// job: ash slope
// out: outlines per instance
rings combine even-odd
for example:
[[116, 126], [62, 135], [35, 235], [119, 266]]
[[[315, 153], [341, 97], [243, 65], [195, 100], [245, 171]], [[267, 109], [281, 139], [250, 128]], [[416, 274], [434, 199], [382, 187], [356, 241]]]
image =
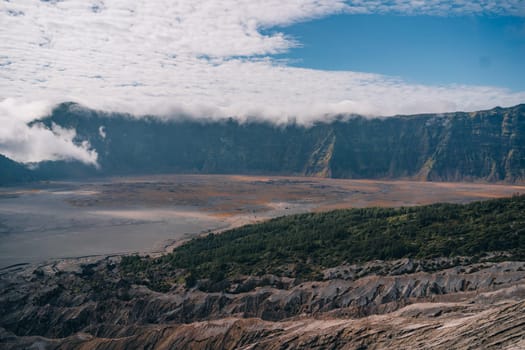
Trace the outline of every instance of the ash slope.
[[367, 118], [359, 117], [341, 118], [329, 123], [318, 123], [310, 127], [293, 124], [278, 126], [258, 121], [238, 122], [232, 119], [221, 121], [200, 121], [185, 119], [174, 121], [162, 121], [153, 117], [138, 119], [125, 115], [100, 113], [70, 103], [60, 105], [42, 122], [50, 127], [52, 123], [77, 130], [76, 142], [88, 141], [97, 152], [100, 169], [70, 162], [43, 162], [34, 175], [42, 179], [111, 175], [169, 173], [215, 173], [299, 175], [344, 178], [396, 179], [401, 178], [435, 181], [458, 181], [525, 182], [525, 105], [470, 113], [433, 114], [382, 118]]
[[[249, 291], [207, 293], [194, 289], [178, 288], [165, 293], [158, 293], [139, 285], [131, 285], [119, 276], [118, 264], [110, 258], [102, 261], [80, 264], [62, 263], [39, 267], [37, 275], [27, 271], [2, 277], [4, 285], [1, 299], [0, 344], [4, 349], [25, 349], [35, 347], [53, 349], [119, 349], [142, 348], [169, 349], [462, 349], [521, 349], [525, 344], [524, 318], [525, 296], [525, 262], [478, 263], [430, 272], [424, 270], [424, 266], [437, 266], [451, 262], [441, 258], [426, 262], [407, 260], [341, 267], [341, 271], [352, 269], [360, 270], [361, 278], [329, 278], [323, 281], [311, 282], [273, 278], [259, 279], [260, 285]], [[254, 279], [244, 279], [241, 283], [254, 284]]]
[[[279, 219], [226, 232], [214, 238], [210, 236], [193, 240], [163, 257], [126, 257], [88, 258], [58, 262], [31, 268], [14, 267], [0, 274], [0, 342], [5, 349], [20, 349], [35, 346], [54, 348], [115, 349], [137, 348], [186, 349], [324, 349], [328, 348], [365, 349], [401, 348], [414, 349], [488, 348], [515, 349], [525, 346], [524, 316], [523, 311], [525, 296], [524, 228], [525, 196], [456, 206], [436, 205], [407, 209], [361, 209], [297, 216], [300, 220]], [[276, 232], [286, 240], [324, 245], [309, 252], [311, 245], [282, 247], [267, 265], [264, 247], [270, 244]], [[405, 252], [390, 251], [390, 241], [400, 235], [414, 236], [430, 242]], [[339, 251], [339, 244], [326, 245], [334, 233], [344, 241], [363, 242], [364, 252]], [[477, 248], [473, 257], [457, 256], [464, 251], [461, 243], [444, 258], [442, 248], [456, 245], [470, 237]], [[313, 242], [305, 239], [329, 221], [333, 231]], [[385, 252], [405, 255], [403, 259], [380, 261], [373, 258]], [[187, 253], [204, 244], [208, 251], [192, 260]], [[405, 232], [404, 228], [415, 224], [420, 228], [417, 232]], [[259, 240], [249, 239], [248, 246], [243, 238], [253, 238], [255, 233]], [[343, 257], [335, 260], [321, 258], [330, 256]], [[231, 248], [240, 252], [232, 257]], [[243, 258], [242, 268], [236, 263]], [[356, 220], [363, 224], [355, 228]]]

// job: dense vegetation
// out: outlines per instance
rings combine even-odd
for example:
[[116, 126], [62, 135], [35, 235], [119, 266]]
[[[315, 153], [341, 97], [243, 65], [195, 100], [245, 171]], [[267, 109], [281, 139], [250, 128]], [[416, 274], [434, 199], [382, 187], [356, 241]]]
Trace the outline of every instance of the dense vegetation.
[[191, 285], [195, 279], [208, 278], [216, 281], [237, 275], [261, 275], [266, 273], [296, 277], [300, 276], [315, 278], [321, 269], [347, 263], [363, 262], [378, 259], [384, 260], [410, 257], [423, 259], [437, 257], [470, 256], [479, 257], [487, 253], [498, 252], [507, 252], [515, 259], [525, 259], [525, 195], [503, 199], [491, 200], [463, 205], [451, 204], [439, 204], [417, 207], [355, 209], [297, 215], [278, 218], [263, 223], [241, 227], [218, 235], [211, 234], [205, 237], [194, 239], [178, 248], [172, 253], [157, 259], [142, 258], [135, 256], [124, 258], [122, 262], [123, 270], [127, 272], [144, 272], [161, 269], [174, 270], [182, 269]]

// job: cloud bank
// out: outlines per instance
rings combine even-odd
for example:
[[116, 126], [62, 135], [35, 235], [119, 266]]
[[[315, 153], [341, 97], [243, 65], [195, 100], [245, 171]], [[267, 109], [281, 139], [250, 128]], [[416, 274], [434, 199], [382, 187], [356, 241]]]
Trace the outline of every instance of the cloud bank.
[[382, 0], [355, 0], [347, 2], [346, 11], [350, 13], [390, 13], [406, 15], [427, 15], [440, 16], [463, 15], [494, 15], [525, 16], [525, 7], [522, 0], [503, 0], [501, 1], [487, 0], [390, 0], [386, 1]]
[[35, 119], [50, 112], [50, 103], [40, 101], [25, 103], [9, 98], [0, 102], [0, 153], [12, 159], [25, 163], [33, 163], [45, 160], [78, 160], [91, 165], [97, 166], [97, 153], [91, 149], [89, 143], [85, 142], [78, 145], [73, 142], [76, 135], [75, 129], [66, 129], [54, 124], [50, 129], [39, 123], [27, 124]]
[[48, 129], [38, 125], [28, 126], [28, 122], [47, 113], [52, 105], [64, 101], [74, 101], [95, 109], [133, 113], [137, 115], [152, 114], [166, 117], [182, 114], [213, 118], [234, 117], [241, 118], [255, 117], [281, 122], [292, 120], [307, 123], [341, 113], [355, 113], [367, 115], [384, 115], [473, 110], [512, 105], [525, 101], [525, 92], [512, 92], [503, 88], [458, 85], [446, 86], [430, 86], [411, 84], [399, 78], [359, 72], [337, 72], [288, 67], [285, 62], [272, 59], [271, 55], [284, 52], [301, 44], [279, 32], [278, 27], [340, 13], [387, 13], [441, 15], [483, 14], [524, 16], [524, 6], [520, 0], [492, 1], [411, 1], [269, 0], [262, 2], [247, 0], [157, 1], [97, 0], [71, 0], [53, 1], [19, 0], [0, 4], [0, 144], [0, 153], [22, 162], [33, 162], [50, 159], [76, 159], [91, 164], [96, 164], [96, 153], [87, 145], [74, 144], [74, 130]]

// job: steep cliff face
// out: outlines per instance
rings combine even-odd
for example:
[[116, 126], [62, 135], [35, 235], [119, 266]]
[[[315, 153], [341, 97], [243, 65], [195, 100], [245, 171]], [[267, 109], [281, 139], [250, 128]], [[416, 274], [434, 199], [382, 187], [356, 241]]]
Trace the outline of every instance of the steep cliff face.
[[[88, 140], [98, 152], [103, 173], [164, 172], [226, 173], [272, 173], [345, 178], [412, 178], [435, 181], [472, 181], [476, 180], [513, 182], [525, 180], [525, 104], [505, 109], [501, 108], [475, 113], [453, 113], [441, 115], [426, 115], [373, 118], [354, 117], [329, 123], [319, 123], [309, 127], [292, 124], [280, 127], [260, 122], [239, 123], [233, 120], [218, 122], [177, 121], [163, 122], [153, 119], [138, 120], [119, 116], [102, 115], [71, 105], [62, 105], [45, 121], [76, 128], [81, 140]], [[102, 127], [106, 136], [102, 137], [98, 131]]]
[[344, 178], [409, 178], [427, 181], [458, 181], [525, 182], [525, 105], [472, 113], [453, 113], [438, 115], [399, 116], [384, 118], [367, 118], [359, 117], [341, 118], [330, 123], [318, 123], [308, 127], [294, 124], [280, 126], [254, 121], [240, 123], [232, 119], [223, 121], [198, 121], [189, 119], [168, 121], [152, 118], [139, 119], [124, 115], [113, 115], [91, 111], [74, 104], [61, 104], [43, 122], [48, 125], [52, 123], [77, 130], [77, 142], [88, 141], [98, 154], [100, 169], [75, 163], [59, 162], [43, 162], [34, 176], [42, 179], [124, 174], [179, 173], [245, 173], [299, 175]]
[[[422, 169], [432, 156], [440, 141], [445, 136], [443, 132], [446, 124], [452, 122], [453, 115], [441, 118], [434, 116], [413, 116], [411, 117], [394, 117], [382, 119], [374, 119], [356, 118], [344, 123], [340, 121], [334, 125], [336, 132], [336, 145], [333, 157], [330, 163], [333, 177], [346, 178], [382, 178], [416, 177], [422, 180], [426, 180], [426, 176], [421, 176]], [[457, 167], [457, 164], [450, 164], [450, 167]]]
[[368, 120], [362, 119], [336, 124], [337, 138], [334, 156], [331, 163], [333, 177], [414, 177], [422, 180], [441, 181], [472, 181], [476, 180], [495, 181], [523, 181], [525, 177], [525, 135], [525, 104], [512, 108], [504, 109], [498, 108], [488, 111], [472, 113], [454, 113], [442, 115], [429, 115]]
[[433, 165], [429, 174], [429, 180], [453, 180], [482, 178], [491, 181], [498, 181], [505, 180], [509, 181], [524, 180], [525, 171], [525, 141], [524, 137], [525, 125], [524, 120], [525, 106], [522, 105], [512, 109], [503, 109], [499, 108], [489, 111], [462, 115], [447, 127], [433, 156]]

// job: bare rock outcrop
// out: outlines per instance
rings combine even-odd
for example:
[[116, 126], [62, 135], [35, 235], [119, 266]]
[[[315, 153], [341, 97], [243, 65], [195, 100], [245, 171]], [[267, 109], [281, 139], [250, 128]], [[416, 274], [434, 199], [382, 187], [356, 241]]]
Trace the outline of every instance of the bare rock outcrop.
[[[196, 287], [188, 289], [181, 285], [165, 293], [152, 291], [144, 285], [132, 284], [118, 272], [117, 258], [107, 258], [96, 261], [72, 261], [2, 272], [0, 280], [0, 344], [7, 349], [21, 349], [31, 347], [50, 349], [126, 349], [140, 347], [164, 349], [291, 349], [296, 348], [319, 349], [370, 349], [393, 348], [419, 349], [472, 348], [519, 348], [525, 346], [525, 262], [486, 262], [450, 267], [431, 271], [436, 263], [405, 260], [390, 262], [373, 262], [359, 266], [343, 266], [325, 271], [325, 280], [304, 282], [272, 276], [252, 277], [228, 282], [221, 292], [204, 292]], [[438, 266], [449, 266], [438, 261]]]

